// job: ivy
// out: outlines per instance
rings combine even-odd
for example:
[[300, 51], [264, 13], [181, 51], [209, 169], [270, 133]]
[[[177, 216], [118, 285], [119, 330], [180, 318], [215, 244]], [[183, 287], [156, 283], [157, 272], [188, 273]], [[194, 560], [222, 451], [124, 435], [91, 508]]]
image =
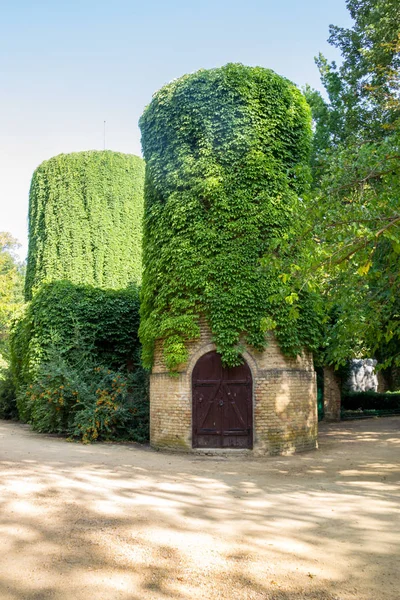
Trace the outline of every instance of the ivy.
[[142, 233], [144, 162], [139, 157], [108, 151], [89, 151], [69, 154], [62, 154], [42, 163], [35, 171], [31, 183], [29, 213], [29, 246], [25, 290], [26, 300], [31, 299], [33, 293], [44, 282], [66, 279], [77, 284], [90, 284], [97, 287], [119, 289], [133, 282], [139, 283], [141, 275], [141, 237]]
[[[119, 370], [134, 373], [141, 389], [138, 393], [144, 403], [147, 403], [147, 382], [140, 363], [140, 344], [138, 338], [139, 316], [139, 295], [137, 287], [133, 286], [125, 290], [105, 290], [86, 285], [75, 285], [66, 281], [47, 283], [35, 294], [31, 302], [26, 305], [25, 312], [15, 323], [11, 333], [11, 364], [17, 391], [35, 382], [44, 365], [56, 355], [72, 368], [79, 368], [86, 364], [102, 366], [115, 371]], [[23, 397], [18, 406], [20, 417], [24, 420], [30, 420], [24, 403], [27, 398]]]
[[165, 363], [172, 372], [187, 356], [185, 342], [199, 336], [199, 318], [204, 315], [211, 328], [216, 346], [226, 365], [239, 364], [242, 340], [260, 350], [266, 345], [266, 329], [274, 327], [278, 341], [286, 354], [296, 355], [304, 347], [314, 348], [317, 343], [317, 325], [311, 296], [300, 289], [294, 293], [290, 283], [279, 276], [288, 241], [296, 234], [304, 200], [300, 199], [309, 186], [309, 157], [311, 138], [311, 118], [308, 106], [299, 90], [290, 82], [267, 69], [230, 64], [222, 68], [199, 71], [172, 82], [156, 93], [140, 120], [143, 150], [146, 162], [143, 275], [140, 334], [145, 366], [152, 367], [155, 340], [162, 340]]

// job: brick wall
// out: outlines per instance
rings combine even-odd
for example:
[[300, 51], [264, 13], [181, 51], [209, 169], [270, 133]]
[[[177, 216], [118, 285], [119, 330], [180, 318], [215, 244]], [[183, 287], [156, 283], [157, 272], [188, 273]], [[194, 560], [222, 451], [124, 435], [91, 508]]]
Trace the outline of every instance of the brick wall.
[[[271, 335], [268, 346], [264, 352], [257, 352], [247, 347], [243, 355], [252, 372], [253, 380], [253, 438], [254, 442], [253, 453], [266, 455], [287, 454], [317, 448], [317, 422], [316, 379], [311, 355], [306, 352], [294, 359], [288, 359], [281, 352], [273, 336]], [[158, 342], [156, 346], [154, 367], [150, 379], [150, 437], [152, 446], [158, 448], [192, 451], [192, 432], [191, 379], [192, 371], [198, 359], [205, 353], [215, 349], [210, 331], [204, 320], [201, 324], [201, 334], [200, 338], [188, 344], [189, 358], [188, 362], [181, 365], [176, 375], [169, 376], [162, 359], [162, 344]]]
[[334, 367], [324, 367], [324, 420], [332, 422], [340, 421], [341, 403], [341, 396], [340, 381], [333, 368]]

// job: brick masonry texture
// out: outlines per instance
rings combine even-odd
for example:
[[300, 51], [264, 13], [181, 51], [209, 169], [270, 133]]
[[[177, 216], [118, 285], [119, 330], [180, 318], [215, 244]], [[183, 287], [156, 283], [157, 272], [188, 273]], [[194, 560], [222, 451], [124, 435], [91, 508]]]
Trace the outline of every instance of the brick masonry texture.
[[[242, 355], [251, 369], [253, 380], [253, 448], [251, 452], [255, 455], [280, 455], [315, 449], [317, 445], [317, 425], [316, 378], [311, 354], [305, 352], [294, 359], [286, 358], [280, 350], [274, 338], [270, 333], [268, 346], [264, 352], [257, 352], [247, 346]], [[150, 440], [152, 446], [159, 449], [178, 450], [190, 452], [197, 452], [192, 446], [192, 400], [191, 379], [193, 369], [198, 359], [204, 354], [215, 349], [210, 331], [205, 321], [200, 321], [201, 337], [187, 344], [189, 355], [187, 363], [181, 365], [176, 376], [169, 375], [162, 359], [162, 341], [156, 345], [154, 365], [150, 379]], [[237, 451], [224, 448], [224, 452]]]
[[324, 420], [330, 422], [340, 421], [341, 405], [341, 396], [340, 381], [338, 376], [332, 367], [324, 367]]

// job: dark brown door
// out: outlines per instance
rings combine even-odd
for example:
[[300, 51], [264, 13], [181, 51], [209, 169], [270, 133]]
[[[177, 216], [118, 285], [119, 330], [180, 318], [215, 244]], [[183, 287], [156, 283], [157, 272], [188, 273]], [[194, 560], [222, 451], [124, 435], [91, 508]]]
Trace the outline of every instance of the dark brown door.
[[215, 352], [209, 352], [201, 357], [195, 365], [192, 376], [193, 414], [193, 448], [252, 448], [252, 379], [250, 369], [246, 363], [234, 368], [223, 368], [220, 356]]

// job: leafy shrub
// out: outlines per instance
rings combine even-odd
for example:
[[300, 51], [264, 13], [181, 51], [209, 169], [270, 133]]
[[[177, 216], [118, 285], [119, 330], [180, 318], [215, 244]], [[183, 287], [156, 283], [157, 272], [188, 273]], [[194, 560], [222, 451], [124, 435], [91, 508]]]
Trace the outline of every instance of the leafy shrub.
[[400, 410], [400, 394], [392, 393], [360, 392], [353, 393], [347, 393], [342, 395], [341, 406], [343, 410], [356, 411], [360, 409], [363, 410]]
[[[139, 309], [139, 290], [133, 286], [126, 290], [105, 290], [83, 285], [75, 285], [65, 281], [46, 284], [36, 294], [27, 306], [23, 317], [14, 324], [11, 337], [11, 362], [18, 395], [17, 403], [19, 416], [23, 421], [30, 422], [37, 431], [71, 434], [87, 441], [121, 436], [144, 441], [148, 435], [148, 374], [142, 367], [140, 360], [141, 347], [138, 339]], [[117, 392], [113, 385], [112, 378], [118, 382], [123, 380], [124, 386]], [[80, 421], [75, 420], [78, 413], [82, 416]]]
[[34, 430], [41, 432], [67, 434], [86, 443], [98, 440], [129, 439], [142, 442], [148, 439], [148, 400], [139, 394], [132, 375], [111, 370], [101, 366], [96, 367], [86, 362], [73, 367], [54, 349], [52, 358], [41, 365], [33, 383], [21, 390], [18, 399], [18, 403]]
[[99, 367], [95, 369], [98, 377], [93, 380], [97, 390], [92, 390], [92, 396], [79, 407], [70, 434], [75, 437], [81, 437], [83, 442], [88, 442], [100, 439], [132, 439], [142, 442], [148, 440], [148, 414], [143, 403], [134, 400], [131, 378], [121, 374]]
[[267, 69], [229, 64], [219, 69], [202, 70], [174, 81], [157, 92], [141, 118], [142, 143], [146, 166], [142, 301], [140, 335], [143, 345], [143, 359], [146, 367], [152, 367], [155, 342], [162, 339], [165, 364], [172, 371], [187, 358], [186, 342], [199, 336], [199, 318], [204, 316], [211, 328], [218, 351], [226, 365], [240, 364], [241, 336], [253, 347], [261, 349], [266, 345], [266, 330], [276, 327], [276, 338], [285, 354], [295, 355], [305, 347], [313, 349], [317, 346], [319, 331], [310, 294], [299, 290], [296, 294], [282, 275], [281, 257], [285, 254], [288, 240], [298, 237], [298, 225], [304, 210], [304, 200], [300, 200], [308, 186], [310, 176], [308, 163], [311, 140], [311, 115], [306, 101], [294, 84]]
[[31, 383], [41, 363], [48, 361], [50, 354], [55, 345], [71, 365], [78, 361], [90, 359], [113, 370], [137, 368], [138, 364], [136, 356], [140, 344], [138, 338], [139, 316], [139, 295], [137, 287], [133, 286], [126, 290], [105, 290], [86, 285], [75, 285], [65, 280], [44, 285], [27, 306], [23, 317], [14, 324], [11, 335], [11, 360], [14, 376], [19, 385]]
[[17, 401], [19, 412], [33, 427], [36, 431], [52, 433], [64, 433], [69, 431], [73, 424], [77, 405], [86, 396], [90, 397], [90, 392], [82, 375], [69, 366], [55, 350], [51, 361], [42, 363], [34, 380], [19, 393]]
[[0, 380], [0, 418], [5, 419], [14, 419], [18, 418], [18, 413], [16, 401], [16, 391], [12, 375], [11, 368], [6, 370], [2, 370]]
[[30, 300], [34, 292], [45, 282], [67, 280], [76, 284], [88, 284], [96, 287], [118, 289], [127, 287], [131, 282], [139, 283], [141, 276], [141, 251], [143, 204], [144, 162], [140, 157], [109, 151], [87, 151], [56, 156], [42, 163], [33, 174], [30, 191], [29, 210], [29, 245], [25, 289], [26, 300]]
[[15, 252], [19, 245], [17, 241], [7, 232], [0, 232], [0, 418], [8, 419], [17, 418], [17, 412], [15, 396], [15, 387], [10, 366], [10, 358], [9, 335], [11, 323], [20, 310], [23, 304], [23, 292], [24, 268], [17, 258]]

